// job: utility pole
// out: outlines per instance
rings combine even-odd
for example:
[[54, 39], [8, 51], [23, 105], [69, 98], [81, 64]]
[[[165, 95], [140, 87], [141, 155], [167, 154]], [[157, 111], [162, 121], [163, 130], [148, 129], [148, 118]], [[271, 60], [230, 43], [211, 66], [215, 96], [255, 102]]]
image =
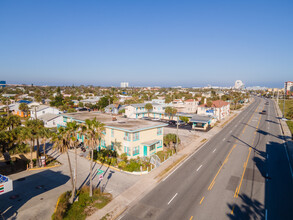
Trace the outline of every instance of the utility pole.
[[35, 119], [37, 119], [36, 106], [34, 106], [35, 115]]
[[176, 149], [175, 150], [177, 155], [178, 143], [178, 114], [177, 116], [177, 129], [176, 142]]
[[7, 114], [8, 118], [10, 116], [9, 105], [8, 106], [9, 101], [8, 97], [6, 101]]
[[277, 106], [279, 103], [279, 91], [278, 89], [277, 98]]
[[284, 116], [285, 106], [285, 100], [286, 92], [284, 88], [284, 92], [283, 103], [283, 117], [282, 118], [286, 117]]

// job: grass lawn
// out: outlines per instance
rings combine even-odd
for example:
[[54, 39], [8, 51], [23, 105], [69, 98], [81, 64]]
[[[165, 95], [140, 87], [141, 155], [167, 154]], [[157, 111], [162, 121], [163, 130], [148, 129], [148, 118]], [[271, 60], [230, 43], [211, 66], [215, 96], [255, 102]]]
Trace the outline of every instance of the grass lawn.
[[[293, 99], [288, 99], [290, 100], [285, 100], [285, 117], [288, 117], [287, 114], [289, 110], [290, 107], [293, 107]], [[283, 102], [284, 104], [283, 100], [279, 100], [279, 106], [282, 113], [283, 113]]]
[[59, 220], [63, 219], [74, 220], [81, 220], [86, 219], [87, 216], [89, 216], [99, 209], [103, 208], [106, 205], [112, 200], [112, 195], [108, 193], [103, 193], [98, 189], [94, 189], [93, 192], [93, 198], [89, 197], [89, 187], [84, 187], [78, 192], [79, 194], [78, 201], [74, 202], [73, 204], [69, 204], [69, 200], [71, 195], [71, 191], [68, 191], [62, 194], [59, 198], [59, 202], [55, 211], [53, 215], [52, 216], [52, 220]]
[[291, 132], [292, 135], [293, 133], [293, 121], [287, 121], [287, 124]]

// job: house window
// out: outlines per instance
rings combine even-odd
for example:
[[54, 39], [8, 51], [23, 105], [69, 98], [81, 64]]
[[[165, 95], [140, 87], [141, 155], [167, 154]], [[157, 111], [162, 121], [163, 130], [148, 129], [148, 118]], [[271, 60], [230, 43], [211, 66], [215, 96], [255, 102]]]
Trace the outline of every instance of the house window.
[[114, 137], [114, 129], [111, 129], [111, 137]]
[[130, 136], [129, 132], [125, 132], [124, 140], [130, 141]]
[[158, 144], [157, 148], [161, 148], [162, 146], [162, 141], [160, 140]]
[[157, 135], [162, 135], [162, 128], [157, 128]]
[[140, 136], [139, 138], [139, 132], [135, 132], [134, 134], [133, 132], [133, 140], [135, 141], [139, 140]]
[[150, 151], [154, 150], [156, 148], [156, 144], [154, 144], [150, 146]]
[[139, 146], [135, 147], [133, 149], [133, 156], [135, 156], [139, 154]]
[[45, 114], [45, 111], [42, 111], [43, 114]]
[[129, 147], [124, 146], [124, 153], [128, 154], [126, 155], [129, 156], [130, 156]]

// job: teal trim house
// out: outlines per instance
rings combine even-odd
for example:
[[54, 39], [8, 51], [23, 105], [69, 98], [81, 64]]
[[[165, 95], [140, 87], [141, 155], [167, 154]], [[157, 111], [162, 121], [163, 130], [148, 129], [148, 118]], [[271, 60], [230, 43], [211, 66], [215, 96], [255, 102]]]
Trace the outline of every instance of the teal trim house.
[[[129, 158], [144, 157], [148, 157], [157, 152], [163, 150], [163, 140], [164, 128], [167, 124], [159, 122], [149, 121], [145, 120], [131, 119], [119, 117], [116, 117], [117, 120], [115, 120], [109, 115], [93, 112], [79, 112], [77, 113], [73, 113], [63, 114], [63, 126], [68, 122], [75, 120], [80, 123], [84, 123], [85, 119], [91, 119], [95, 118], [99, 121], [105, 124], [105, 130], [103, 138], [100, 142], [100, 146], [96, 146], [98, 150], [104, 148], [112, 149], [112, 150], [116, 149], [119, 154], [126, 153]], [[79, 137], [79, 141], [84, 141], [84, 137]]]

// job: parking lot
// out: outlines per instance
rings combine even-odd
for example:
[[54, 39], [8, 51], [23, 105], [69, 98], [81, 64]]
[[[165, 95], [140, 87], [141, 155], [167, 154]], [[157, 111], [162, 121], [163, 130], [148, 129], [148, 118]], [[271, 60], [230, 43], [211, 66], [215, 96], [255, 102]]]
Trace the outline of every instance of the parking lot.
[[[25, 171], [8, 176], [13, 180], [13, 191], [5, 194], [1, 195], [0, 211], [5, 213], [2, 215], [7, 219], [51, 219], [51, 215], [53, 214], [58, 197], [65, 191], [71, 190], [71, 185], [69, 175], [69, 169], [66, 155], [53, 151], [48, 152], [59, 160], [62, 164], [62, 166], [44, 170]], [[112, 170], [102, 165], [94, 163], [93, 180], [94, 186], [100, 187], [107, 192], [111, 193], [115, 197], [123, 192], [135, 183], [142, 176], [136, 176]], [[77, 183], [78, 187], [89, 184], [89, 162], [86, 158], [78, 156]], [[71, 150], [70, 153], [71, 163], [74, 164], [74, 154]], [[103, 180], [99, 182], [100, 175], [103, 175]], [[79, 149], [79, 154], [83, 153]]]

